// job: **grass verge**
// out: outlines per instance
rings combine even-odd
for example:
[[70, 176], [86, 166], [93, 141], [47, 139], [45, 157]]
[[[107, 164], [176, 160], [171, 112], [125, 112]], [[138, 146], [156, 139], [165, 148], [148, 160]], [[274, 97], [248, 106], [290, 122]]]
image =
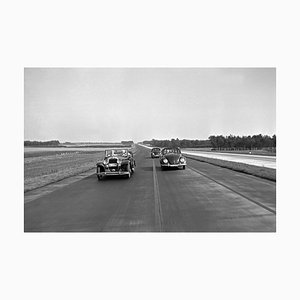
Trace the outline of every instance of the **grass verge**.
[[74, 152], [70, 153], [66, 153], [63, 155], [58, 154], [54, 155], [46, 153], [44, 156], [28, 157], [24, 158], [24, 193], [47, 185], [53, 183], [57, 182], [69, 177], [75, 176], [96, 167], [96, 161], [103, 159], [103, 152], [84, 153], [84, 152]]

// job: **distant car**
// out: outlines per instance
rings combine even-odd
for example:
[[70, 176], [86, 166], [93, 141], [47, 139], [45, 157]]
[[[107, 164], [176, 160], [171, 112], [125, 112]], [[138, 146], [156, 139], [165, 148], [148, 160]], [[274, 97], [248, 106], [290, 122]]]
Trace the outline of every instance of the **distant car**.
[[155, 158], [160, 157], [161, 151], [161, 149], [157, 147], [153, 148], [152, 147], [151, 154], [151, 158]]
[[162, 170], [166, 168], [181, 168], [184, 170], [186, 166], [186, 159], [181, 153], [181, 151], [179, 147], [166, 147], [168, 148], [164, 148], [161, 150], [160, 163]]
[[102, 180], [106, 176], [125, 176], [129, 179], [134, 172], [136, 164], [133, 157], [133, 153], [127, 149], [114, 149], [112, 150], [105, 150], [105, 157], [103, 161], [97, 163], [96, 168], [96, 173], [98, 180]]

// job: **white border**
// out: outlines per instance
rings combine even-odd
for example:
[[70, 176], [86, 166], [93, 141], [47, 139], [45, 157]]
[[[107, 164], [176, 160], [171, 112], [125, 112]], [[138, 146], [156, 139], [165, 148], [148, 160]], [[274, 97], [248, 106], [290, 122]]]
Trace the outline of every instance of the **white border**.
[[[1, 174], [2, 192], [1, 231], [2, 235], [1, 258], [2, 287], [0, 292], [3, 299], [160, 299], [299, 299], [299, 291], [294, 270], [299, 270], [299, 225], [298, 176], [291, 171], [298, 170], [298, 162], [294, 155], [300, 147], [296, 131], [299, 112], [294, 102], [299, 100], [299, 45], [297, 41], [299, 23], [297, 1], [287, 1], [167, 1], [55, 1], [8, 1], [1, 5], [0, 19], [2, 47], [1, 64], [1, 125], [2, 139], [1, 156], [4, 160]], [[71, 67], [252, 67], [277, 67], [277, 134], [279, 143], [277, 187], [277, 233], [269, 234], [44, 234], [23, 234], [23, 129], [24, 120], [23, 93], [23, 67], [59, 67]]]

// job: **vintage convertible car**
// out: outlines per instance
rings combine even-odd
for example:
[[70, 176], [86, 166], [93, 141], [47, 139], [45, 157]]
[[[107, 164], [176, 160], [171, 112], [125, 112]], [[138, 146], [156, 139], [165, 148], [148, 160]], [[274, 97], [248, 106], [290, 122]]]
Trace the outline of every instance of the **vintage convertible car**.
[[155, 158], [160, 157], [161, 151], [161, 149], [157, 147], [153, 148], [151, 150], [151, 158]]
[[185, 169], [186, 163], [186, 159], [181, 153], [181, 152], [180, 148], [176, 147], [169, 147], [161, 149], [161, 153], [160, 162], [162, 170], [168, 167], [180, 167], [183, 169]]
[[106, 176], [111, 176], [122, 175], [128, 177], [129, 179], [134, 172], [134, 169], [136, 165], [135, 161], [133, 157], [133, 153], [127, 149], [115, 149], [111, 150], [105, 150], [105, 157], [103, 161], [97, 163], [96, 168], [96, 173], [99, 180], [103, 179], [105, 175]]

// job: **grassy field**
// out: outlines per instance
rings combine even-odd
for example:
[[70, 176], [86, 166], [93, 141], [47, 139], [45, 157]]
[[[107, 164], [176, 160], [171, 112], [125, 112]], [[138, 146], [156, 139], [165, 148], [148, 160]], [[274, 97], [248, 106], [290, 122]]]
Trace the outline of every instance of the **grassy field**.
[[26, 192], [46, 185], [81, 173], [89, 170], [95, 167], [96, 163], [104, 157], [104, 150], [94, 151], [70, 151], [66, 150], [64, 151], [39, 151], [31, 153], [24, 153], [24, 191]]

